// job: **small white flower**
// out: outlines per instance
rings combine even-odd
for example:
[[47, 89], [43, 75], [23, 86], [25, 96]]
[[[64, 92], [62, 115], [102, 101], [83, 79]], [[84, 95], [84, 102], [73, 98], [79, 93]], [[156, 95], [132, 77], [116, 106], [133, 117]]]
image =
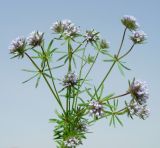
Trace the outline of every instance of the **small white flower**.
[[132, 95], [139, 104], [145, 104], [147, 101], [149, 97], [149, 93], [148, 86], [146, 83], [147, 82], [143, 82], [138, 80], [134, 80], [131, 84], [130, 87], [130, 91]]
[[95, 100], [91, 101], [89, 104], [90, 113], [91, 117], [93, 115], [98, 118], [99, 116], [100, 118], [103, 114], [103, 105], [98, 101], [93, 101]]
[[63, 86], [67, 87], [76, 85], [78, 83], [78, 79], [74, 72], [70, 72], [66, 75], [65, 76], [65, 77], [63, 81]]
[[62, 33], [64, 31], [64, 27], [61, 21], [56, 21], [53, 25], [53, 27], [52, 25], [50, 29], [56, 33]]
[[93, 29], [94, 30], [87, 30], [84, 36], [88, 43], [89, 42], [93, 42], [99, 40], [99, 33], [97, 32]]
[[24, 37], [17, 37], [16, 39], [12, 41], [10, 46], [9, 47], [10, 53], [15, 54], [18, 56], [19, 56], [23, 57], [25, 49], [26, 43], [26, 41]]
[[29, 37], [27, 38], [28, 42], [28, 44], [34, 47], [37, 46], [41, 45], [41, 44], [43, 40], [43, 35], [44, 33], [38, 31], [35, 31], [31, 32]]
[[139, 117], [140, 119], [144, 119], [144, 120], [148, 118], [150, 114], [150, 112], [146, 105], [141, 105], [136, 102], [135, 102], [128, 107], [128, 108], [131, 115], [135, 115]]
[[131, 40], [136, 44], [141, 44], [147, 39], [147, 35], [142, 31], [134, 31], [132, 36], [130, 36]]
[[131, 30], [136, 30], [139, 26], [139, 24], [137, 22], [135, 17], [134, 16], [124, 15], [122, 19], [121, 20], [122, 24], [126, 27]]
[[81, 141], [75, 137], [72, 137], [68, 139], [69, 140], [64, 141], [65, 146], [70, 147], [68, 148], [73, 148], [82, 143], [81, 142]]
[[64, 33], [65, 36], [70, 37], [75, 37], [79, 32], [79, 27], [75, 26], [70, 20], [65, 20], [61, 21], [58, 21], [52, 25], [54, 26], [51, 27], [51, 31], [52, 30], [56, 33]]

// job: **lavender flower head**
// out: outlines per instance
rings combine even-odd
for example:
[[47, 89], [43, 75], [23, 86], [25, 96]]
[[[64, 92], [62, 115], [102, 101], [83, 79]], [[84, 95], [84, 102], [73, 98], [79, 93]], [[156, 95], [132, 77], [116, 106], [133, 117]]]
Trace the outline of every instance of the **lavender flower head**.
[[134, 16], [124, 15], [122, 19], [121, 20], [122, 24], [127, 28], [131, 30], [136, 30], [139, 26], [139, 24], [137, 22], [135, 17]]
[[65, 146], [70, 147], [68, 148], [73, 148], [82, 143], [81, 142], [79, 139], [78, 139], [74, 137], [69, 138], [68, 140], [64, 141]]
[[63, 81], [63, 86], [67, 87], [72, 86], [73, 86], [77, 85], [78, 81], [78, 79], [74, 72], [70, 72], [66, 75], [65, 76], [65, 77]]
[[133, 103], [133, 104], [128, 107], [129, 111], [131, 115], [135, 115], [139, 117], [139, 118], [144, 120], [148, 118], [150, 114], [150, 110], [148, 109], [146, 105], [141, 105], [136, 102]]
[[74, 24], [69, 20], [62, 20], [64, 21], [59, 21], [55, 22], [51, 28], [51, 30], [52, 30], [56, 33], [60, 33], [60, 34], [64, 33], [65, 36], [70, 37], [75, 37], [79, 32], [79, 27], [75, 26], [75, 24]]
[[147, 39], [147, 35], [142, 31], [134, 31], [132, 36], [130, 36], [131, 40], [136, 44], [141, 44]]
[[26, 41], [24, 37], [17, 37], [16, 39], [12, 41], [10, 46], [9, 47], [10, 53], [15, 54], [18, 56], [19, 56], [23, 57], [24, 55], [24, 53], [26, 45]]
[[145, 104], [146, 103], [148, 98], [149, 98], [148, 86], [147, 86], [146, 82], [143, 82], [138, 80], [134, 80], [131, 84], [129, 90], [133, 97], [133, 99], [134, 97], [136, 101], [140, 104]]
[[90, 115], [93, 116], [93, 115], [98, 118], [99, 116], [100, 118], [103, 114], [103, 105], [98, 101], [93, 101], [95, 100], [91, 101], [89, 104], [90, 110]]
[[99, 40], [99, 32], [97, 32], [93, 29], [94, 30], [86, 30], [86, 32], [84, 36], [87, 41], [87, 42], [91, 42], [91, 43], [96, 41]]
[[27, 38], [28, 42], [28, 44], [34, 47], [36, 46], [40, 46], [43, 40], [43, 37], [44, 33], [38, 31], [34, 31], [32, 32], [31, 32], [29, 37]]

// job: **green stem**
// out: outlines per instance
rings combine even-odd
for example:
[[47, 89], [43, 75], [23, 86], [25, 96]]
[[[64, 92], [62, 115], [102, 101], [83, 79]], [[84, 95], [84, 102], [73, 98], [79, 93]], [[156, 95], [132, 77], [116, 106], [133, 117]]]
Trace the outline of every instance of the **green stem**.
[[[97, 90], [95, 91], [99, 91], [99, 90], [109, 75], [114, 66], [115, 65], [118, 59], [118, 57], [122, 48], [124, 41], [127, 29], [128, 28], [125, 28], [123, 34], [121, 42], [117, 55], [115, 55], [115, 57], [117, 60], [114, 60], [114, 61], [111, 66], [107, 73], [101, 82]], [[94, 95], [95, 97], [95, 94]], [[93, 98], [92, 97], [92, 99], [93, 99]]]
[[127, 27], [125, 27], [123, 34], [121, 43], [118, 51], [117, 56], [118, 57], [121, 51], [123, 44], [125, 36], [127, 29]]
[[56, 95], [48, 81], [43, 72], [44, 71], [41, 71], [41, 70], [33, 60], [26, 52], [25, 55], [29, 58], [32, 63], [37, 69], [37, 70], [41, 72], [44, 79], [48, 86], [53, 95], [57, 101], [64, 113], [65, 113], [65, 111], [63, 107], [59, 101]]
[[[79, 79], [78, 77], [79, 81], [81, 78], [83, 65], [83, 58], [85, 54], [85, 51], [86, 47], [83, 51], [81, 59], [81, 65], [79, 75]], [[76, 108], [77, 98], [78, 97], [74, 97], [73, 103], [72, 106], [72, 110], [74, 107], [75, 106]], [[80, 87], [79, 89], [79, 86], [77, 91], [79, 91]], [[74, 105], [74, 104], [75, 104], [76, 105]]]
[[99, 50], [97, 53], [94, 61], [86, 74], [82, 82], [78, 88], [78, 91], [76, 95], [76, 99], [75, 106], [77, 105], [77, 100], [79, 92], [80, 89], [88, 76], [92, 69], [98, 57], [99, 53]]
[[[70, 38], [68, 41], [68, 61], [69, 59], [68, 66], [68, 73], [72, 71], [72, 49], [70, 41]], [[71, 99], [70, 101], [71, 93], [71, 87], [69, 87], [71, 86], [67, 87], [67, 99], [66, 103], [67, 107], [66, 106], [68, 112], [68, 109], [70, 112], [70, 103]]]
[[85, 43], [86, 39], [82, 42], [82, 43], [77, 46], [77, 48], [71, 53], [73, 54]]
[[127, 95], [131, 93], [129, 92], [128, 92], [124, 93], [124, 94], [112, 97], [108, 100], [110, 100], [122, 97]]
[[128, 51], [123, 55], [118, 58], [118, 60], [122, 59], [123, 58], [129, 54], [132, 50], [135, 45], [135, 42]]
[[[109, 75], [117, 61], [115, 60], [112, 64], [110, 68], [105, 76], [101, 82], [99, 86], [96, 91], [98, 92], [102, 85]], [[94, 96], [95, 96], [95, 95], [94, 94]]]
[[[49, 62], [47, 56], [46, 58], [46, 54], [42, 46], [41, 47], [42, 51], [45, 57], [46, 62], [47, 62], [48, 69], [50, 74], [53, 86], [59, 101], [61, 105], [62, 106], [63, 106], [61, 101], [57, 90], [55, 85], [53, 76], [51, 70]], [[63, 108], [63, 110], [64, 110], [64, 109]]]

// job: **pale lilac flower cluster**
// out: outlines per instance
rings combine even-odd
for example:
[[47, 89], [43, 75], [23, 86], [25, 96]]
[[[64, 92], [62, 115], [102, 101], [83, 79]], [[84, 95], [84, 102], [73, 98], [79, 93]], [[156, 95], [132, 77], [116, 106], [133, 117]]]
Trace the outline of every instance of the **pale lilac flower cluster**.
[[147, 36], [143, 31], [134, 31], [132, 35], [131, 37], [130, 35], [131, 40], [136, 44], [141, 44], [146, 40]]
[[134, 16], [124, 15], [122, 19], [121, 20], [122, 24], [127, 28], [131, 30], [136, 30], [139, 26], [139, 24], [137, 22], [135, 17]]
[[148, 118], [150, 114], [150, 110], [148, 109], [146, 105], [141, 105], [136, 102], [133, 103], [133, 104], [128, 107], [129, 111], [131, 115], [135, 115], [139, 117], [140, 119], [144, 119], [144, 120]]
[[138, 103], [142, 105], [145, 104], [146, 104], [147, 101], [149, 97], [149, 92], [148, 87], [146, 83], [147, 82], [143, 82], [138, 80], [135, 80], [131, 83], [130, 88], [129, 90], [133, 97], [134, 99], [135, 97], [135, 99]]
[[26, 44], [26, 41], [24, 37], [17, 37], [16, 39], [12, 41], [10, 46], [9, 47], [10, 53], [17, 54], [18, 56], [22, 56], [23, 57], [24, 52]]
[[75, 26], [75, 24], [74, 24], [69, 20], [62, 20], [64, 21], [59, 21], [55, 22], [51, 28], [51, 30], [52, 30], [56, 33], [63, 33], [68, 37], [75, 37], [79, 32], [79, 27]]
[[43, 40], [43, 35], [44, 33], [38, 31], [35, 31], [31, 32], [29, 37], [27, 38], [28, 44], [34, 47], [36, 46], [40, 46]]
[[65, 77], [63, 81], [63, 86], [67, 87], [71, 86], [75, 86], [78, 82], [78, 79], [74, 72], [70, 72], [66, 75], [65, 76]]
[[72, 137], [68, 139], [69, 140], [64, 141], [65, 146], [70, 147], [68, 148], [73, 148], [82, 143], [81, 142], [81, 141], [75, 137]]
[[92, 100], [89, 104], [90, 111], [90, 115], [93, 116], [93, 115], [98, 118], [99, 116], [100, 118], [103, 114], [103, 105], [98, 101], [93, 100], [93, 102]]
[[89, 42], [94, 42], [100, 39], [99, 37], [99, 33], [97, 32], [93, 29], [94, 30], [86, 30], [86, 32], [84, 36], [88, 43]]

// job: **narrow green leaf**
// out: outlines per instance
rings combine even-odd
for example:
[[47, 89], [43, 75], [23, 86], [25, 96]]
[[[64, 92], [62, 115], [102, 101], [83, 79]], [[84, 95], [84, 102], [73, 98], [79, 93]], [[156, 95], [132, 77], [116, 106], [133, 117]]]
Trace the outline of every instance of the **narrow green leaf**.
[[37, 76], [38, 74], [35, 75], [26, 80], [22, 82], [23, 84], [31, 80]]

